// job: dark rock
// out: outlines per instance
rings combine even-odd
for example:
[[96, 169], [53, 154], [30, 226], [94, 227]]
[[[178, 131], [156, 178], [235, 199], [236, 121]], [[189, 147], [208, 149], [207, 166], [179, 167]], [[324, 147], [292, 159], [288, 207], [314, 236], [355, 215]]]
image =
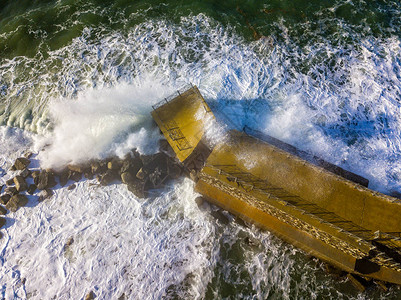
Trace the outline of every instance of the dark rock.
[[30, 163], [30, 160], [28, 158], [22, 157], [18, 157], [20, 158], [17, 158], [14, 164], [15, 169], [18, 170], [22, 170], [28, 167]]
[[27, 178], [31, 173], [31, 171], [30, 170], [26, 168], [27, 169], [22, 170], [20, 174], [18, 174], [24, 178]]
[[2, 192], [4, 185], [0, 185], [0, 194]]
[[140, 158], [139, 157], [135, 157], [130, 159], [125, 159], [122, 163], [122, 165], [120, 171], [121, 174], [126, 172], [130, 172], [131, 174], [135, 174], [142, 168], [143, 164]]
[[69, 176], [68, 178], [73, 181], [77, 182], [81, 180], [82, 176], [82, 173], [74, 171], [69, 170], [71, 171], [69, 171]]
[[38, 187], [34, 184], [33, 184], [29, 185], [29, 186], [27, 190], [28, 194], [33, 195], [35, 192], [37, 188]]
[[7, 209], [5, 207], [1, 206], [0, 207], [0, 215], [5, 215], [7, 213]]
[[6, 208], [12, 212], [14, 212], [18, 210], [18, 208], [25, 206], [28, 202], [28, 200], [26, 196], [21, 194], [17, 194], [17, 195], [12, 196], [10, 200], [7, 202], [6, 207]]
[[173, 162], [169, 162], [168, 167], [168, 177], [171, 179], [176, 179], [180, 177], [182, 173], [182, 171], [181, 167], [177, 164]]
[[137, 178], [141, 180], [144, 180], [146, 177], [146, 175], [143, 169], [144, 168], [140, 168], [136, 175]]
[[102, 170], [100, 163], [97, 161], [92, 161], [90, 165], [92, 174], [97, 174], [103, 171]]
[[14, 185], [14, 178], [11, 178], [6, 181], [6, 185], [9, 186]]
[[25, 153], [24, 156], [25, 158], [29, 159], [33, 154], [33, 153], [29, 151]]
[[91, 291], [86, 295], [85, 300], [93, 300], [96, 296], [93, 291]]
[[43, 190], [54, 187], [56, 184], [55, 178], [54, 174], [50, 171], [43, 170], [39, 175], [38, 178], [37, 185], [35, 181], [35, 185], [36, 184], [38, 189], [41, 190]]
[[39, 197], [38, 201], [40, 202], [44, 201], [44, 200], [49, 198], [54, 194], [52, 190], [50, 189], [46, 189], [42, 190], [38, 195]]
[[10, 171], [16, 171], [16, 169], [14, 165], [10, 167]]
[[218, 211], [213, 211], [212, 210], [211, 215], [218, 220], [223, 224], [225, 225], [229, 224], [229, 219], [223, 214], [221, 210], [216, 210]]
[[4, 205], [6, 205], [9, 200], [10, 200], [11, 196], [10, 194], [4, 194], [0, 196], [0, 203]]
[[144, 182], [137, 179], [132, 182], [132, 183], [128, 185], [128, 190], [133, 193], [133, 194], [139, 198], [145, 198], [147, 193], [146, 192], [145, 188], [145, 184]]
[[16, 187], [14, 186], [10, 186], [5, 189], [5, 193], [6, 193], [12, 196], [18, 194], [18, 191]]
[[121, 179], [123, 183], [129, 185], [129, 184], [133, 184], [135, 180], [139, 180], [132, 175], [133, 174], [129, 172], [125, 172], [121, 174]]
[[195, 197], [195, 201], [198, 207], [201, 207], [205, 201], [204, 197], [200, 196], [199, 195], [196, 199]]
[[157, 167], [156, 168], [153, 172], [149, 174], [148, 179], [149, 177], [149, 182], [151, 183], [153, 188], [156, 188], [161, 186], [161, 185], [165, 180], [167, 176], [166, 174], [163, 174], [161, 170]]
[[121, 159], [115, 158], [113, 158], [107, 165], [108, 169], [112, 170], [116, 170], [120, 169], [122, 164], [120, 160]]
[[83, 174], [85, 178], [89, 179], [93, 179], [94, 176], [93, 176], [92, 172], [86, 172]]
[[34, 180], [34, 182], [37, 186], [39, 179], [40, 171], [38, 170], [34, 171], [31, 173], [31, 175]]
[[0, 228], [4, 226], [5, 226], [6, 222], [6, 219], [4, 217], [0, 217]]
[[102, 185], [108, 185], [114, 181], [119, 179], [120, 177], [116, 171], [117, 170], [112, 170], [110, 169], [106, 171], [106, 172], [102, 177], [100, 183]]
[[72, 190], [76, 188], [76, 185], [74, 184], [70, 184], [72, 185], [68, 186], [67, 190]]
[[81, 173], [83, 173], [87, 171], [88, 167], [83, 165], [68, 165], [67, 168], [71, 171]]
[[191, 170], [190, 175], [191, 180], [194, 180], [192, 181], [197, 182], [199, 180], [198, 175], [196, 171], [197, 170], [192, 169], [194, 170]]
[[176, 155], [175, 151], [173, 149], [168, 142], [169, 141], [162, 139], [164, 140], [159, 140], [159, 150], [166, 153], [167, 155], [171, 157], [175, 157]]
[[24, 191], [27, 190], [28, 186], [23, 176], [17, 175], [19, 176], [14, 177], [14, 180], [15, 186], [18, 192]]
[[60, 185], [63, 187], [68, 183], [69, 177], [69, 173], [70, 171], [66, 168], [62, 170], [61, 170], [57, 173], [57, 177], [58, 175]]

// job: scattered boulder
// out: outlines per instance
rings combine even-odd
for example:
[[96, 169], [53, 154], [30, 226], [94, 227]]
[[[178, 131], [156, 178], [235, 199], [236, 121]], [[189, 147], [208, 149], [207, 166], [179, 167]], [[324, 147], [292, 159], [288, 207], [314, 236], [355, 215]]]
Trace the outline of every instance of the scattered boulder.
[[55, 178], [53, 172], [45, 170], [44, 170], [39, 174], [37, 183], [34, 184], [36, 184], [38, 189], [41, 190], [43, 190], [54, 187], [56, 184]]
[[14, 185], [14, 178], [11, 178], [6, 181], [6, 185], [9, 186]]
[[143, 168], [140, 168], [136, 175], [137, 178], [141, 180], [144, 180], [146, 176], [145, 172], [144, 172]]
[[229, 219], [225, 216], [221, 210], [216, 210], [218, 211], [212, 211], [211, 214], [215, 219], [219, 220], [222, 224], [226, 225], [229, 224]]
[[117, 158], [113, 158], [112, 160], [108, 162], [107, 167], [108, 169], [112, 170], [116, 170], [120, 169], [122, 164], [120, 160]]
[[196, 203], [198, 207], [201, 207], [205, 201], [204, 197], [200, 196], [198, 196], [195, 200]]
[[14, 177], [14, 180], [15, 186], [18, 192], [24, 191], [27, 190], [28, 186], [23, 176], [17, 175], [19, 176]]
[[101, 173], [100, 172], [100, 165], [98, 161], [93, 161], [90, 163], [90, 167], [93, 174]]
[[0, 185], [0, 194], [2, 192], [4, 185]]
[[7, 209], [5, 207], [1, 206], [0, 207], [0, 215], [5, 215], [7, 213]]
[[34, 183], [37, 185], [38, 183], [40, 172], [39, 170], [35, 170], [37, 171], [33, 171], [31, 174], [32, 178], [34, 179]]
[[93, 175], [92, 172], [86, 172], [82, 174], [84, 175], [84, 177], [88, 179], [93, 179]]
[[47, 188], [47, 189], [42, 190], [38, 195], [39, 197], [38, 201], [40, 202], [44, 201], [44, 200], [49, 198], [54, 194], [52, 190]]
[[69, 170], [66, 168], [62, 170], [57, 173], [57, 177], [58, 175], [60, 185], [63, 187], [68, 183], [69, 177], [70, 173], [69, 175]]
[[178, 164], [171, 162], [169, 162], [168, 167], [168, 177], [171, 179], [175, 179], [179, 178], [182, 174], [182, 170]]
[[128, 186], [128, 190], [133, 193], [133, 194], [139, 198], [145, 198], [147, 194], [145, 187], [145, 182], [144, 182], [137, 179], [130, 184], [126, 186]]
[[67, 190], [72, 190], [76, 188], [76, 185], [74, 184], [70, 184], [72, 185], [68, 186]]
[[31, 173], [31, 171], [29, 169], [25, 168], [25, 169], [21, 171], [19, 175], [23, 177], [23, 178], [27, 178]]
[[129, 185], [129, 184], [133, 184], [135, 180], [137, 180], [137, 178], [136, 178], [129, 172], [125, 172], [121, 174], [121, 179], [123, 183]]
[[28, 200], [26, 196], [21, 194], [17, 194], [17, 195], [12, 196], [10, 200], [7, 202], [6, 207], [6, 208], [12, 212], [14, 212], [18, 210], [18, 208], [25, 206], [28, 202]]
[[85, 300], [93, 300], [96, 296], [93, 291], [91, 291], [86, 295]]
[[196, 171], [197, 170], [192, 169], [194, 170], [191, 170], [190, 175], [191, 180], [194, 180], [192, 181], [197, 182], [199, 179], [198, 175]]
[[18, 191], [16, 187], [14, 186], [10, 186], [5, 189], [5, 193], [6, 193], [12, 196], [18, 194]]
[[4, 194], [0, 196], [0, 203], [3, 203], [1, 204], [6, 205], [9, 200], [10, 200], [11, 196], [10, 194]]
[[68, 178], [73, 181], [77, 182], [81, 180], [82, 176], [82, 173], [74, 171], [71, 171], [70, 169]]
[[121, 174], [125, 172], [129, 172], [133, 174], [136, 174], [143, 166], [143, 164], [139, 156], [137, 156], [137, 157], [125, 159], [122, 163], [120, 171]]
[[14, 166], [15, 170], [22, 170], [28, 167], [31, 161], [27, 158], [23, 157], [18, 157], [20, 158], [17, 158], [13, 166]]
[[87, 171], [87, 167], [83, 165], [68, 165], [67, 168], [71, 171], [81, 173], [83, 173]]
[[118, 179], [119, 179], [119, 177], [118, 173], [114, 170], [108, 169], [105, 174], [101, 177], [100, 184], [106, 186], [104, 185], [108, 185], [114, 181]]
[[29, 186], [27, 190], [28, 194], [33, 195], [35, 192], [37, 188], [38, 187], [34, 184], [33, 184], [29, 185]]
[[4, 217], [0, 217], [0, 228], [4, 226], [6, 223], [6, 219]]
[[33, 153], [29, 151], [25, 153], [24, 156], [25, 158], [29, 159], [33, 154]]

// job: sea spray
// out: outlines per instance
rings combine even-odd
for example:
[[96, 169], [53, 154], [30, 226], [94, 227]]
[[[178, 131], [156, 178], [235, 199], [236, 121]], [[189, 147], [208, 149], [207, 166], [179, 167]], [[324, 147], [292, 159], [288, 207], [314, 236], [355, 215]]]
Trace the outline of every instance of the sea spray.
[[131, 149], [136, 148], [142, 153], [151, 153], [157, 151], [157, 142], [160, 137], [158, 130], [152, 123], [150, 116], [151, 104], [167, 93], [169, 89], [160, 85], [147, 83], [140, 87], [134, 87], [126, 84], [122, 84], [111, 88], [89, 90], [78, 95], [77, 99], [63, 99], [53, 100], [49, 105], [49, 113], [53, 129], [44, 137], [37, 137], [36, 142], [36, 149], [44, 149], [38, 153], [43, 168], [57, 168], [62, 167], [70, 163], [77, 164], [85, 162], [91, 159], [98, 159], [116, 155], [122, 157]]

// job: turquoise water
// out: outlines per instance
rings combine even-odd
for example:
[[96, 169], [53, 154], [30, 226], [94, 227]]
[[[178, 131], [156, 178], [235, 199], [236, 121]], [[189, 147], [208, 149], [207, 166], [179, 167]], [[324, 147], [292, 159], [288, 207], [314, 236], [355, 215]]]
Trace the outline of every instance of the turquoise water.
[[[134, 131], [142, 126], [148, 131], [149, 112], [152, 104], [188, 83], [196, 84], [220, 120], [230, 127], [240, 129], [247, 125], [281, 139], [368, 178], [372, 188], [385, 193], [401, 192], [401, 5], [399, 1], [339, 1], [164, 1], [10, 1], [0, 3], [0, 123], [4, 128], [17, 127], [32, 135], [50, 135], [54, 146], [43, 160], [51, 165], [61, 152], [71, 160], [103, 155], [143, 143], [141, 134]], [[388, 292], [373, 290], [359, 295], [345, 279], [338, 280], [324, 272], [322, 264], [267, 233], [245, 227], [234, 222], [227, 226], [208, 219], [210, 245], [203, 246], [211, 262], [199, 273], [187, 272], [178, 267], [161, 268], [161, 273], [182, 274], [174, 280], [161, 282], [159, 294], [171, 298], [281, 299], [366, 298], [397, 298], [400, 292], [396, 286]], [[93, 137], [93, 143], [87, 144], [75, 140], [66, 132], [72, 128], [84, 137]], [[132, 287], [145, 295], [151, 283], [143, 279], [146, 283]], [[121, 146], [121, 132], [137, 134]], [[21, 134], [8, 128], [4, 143]], [[173, 219], [165, 224], [180, 229], [181, 222]], [[147, 140], [157, 141], [157, 136], [144, 134]], [[163, 232], [155, 229], [159, 240], [164, 240]], [[135, 300], [134, 292], [124, 292]], [[76, 283], [73, 278], [64, 285]], [[108, 284], [99, 283], [100, 290]], [[136, 272], [145, 272], [139, 266]], [[113, 297], [119, 295], [102, 293]]]

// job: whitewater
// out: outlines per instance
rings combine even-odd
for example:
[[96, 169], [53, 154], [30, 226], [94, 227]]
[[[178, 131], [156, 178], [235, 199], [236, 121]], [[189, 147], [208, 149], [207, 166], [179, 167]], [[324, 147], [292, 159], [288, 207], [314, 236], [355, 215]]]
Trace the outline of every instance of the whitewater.
[[[133, 148], [145, 154], [158, 152], [158, 142], [162, 137], [149, 115], [153, 105], [189, 83], [196, 84], [222, 126], [212, 134], [221, 135], [220, 130], [248, 126], [280, 139], [369, 179], [371, 188], [389, 194], [400, 191], [401, 159], [401, 42], [395, 37], [358, 36], [358, 45], [333, 44], [329, 41], [306, 44], [302, 50], [291, 47], [292, 37], [280, 41], [273, 35], [249, 42], [202, 13], [182, 18], [179, 26], [164, 20], [147, 21], [132, 27], [127, 33], [113, 32], [105, 34], [101, 29], [86, 28], [69, 45], [49, 52], [47, 57], [18, 56], [0, 61], [0, 91], [3, 101], [0, 132], [0, 185], [11, 177], [10, 168], [14, 160], [27, 151], [33, 151], [33, 167], [53, 167], [116, 155], [122, 157]], [[206, 203], [198, 207], [192, 181], [183, 177], [151, 192], [147, 199], [138, 199], [121, 184], [98, 186], [95, 180], [81, 180], [73, 191], [56, 185], [54, 196], [41, 203], [32, 195], [27, 206], [7, 215], [7, 221], [0, 244], [0, 297], [7, 299], [81, 299], [92, 290], [98, 299], [213, 299], [228, 298], [254, 299], [385, 298], [400, 296], [399, 287], [393, 287], [387, 292], [376, 290], [359, 295], [345, 279], [338, 280], [325, 272], [323, 264], [268, 233], [240, 221], [228, 213]], [[228, 223], [214, 217], [216, 210], [225, 215]], [[311, 62], [307, 72], [302, 71], [304, 61]]]

